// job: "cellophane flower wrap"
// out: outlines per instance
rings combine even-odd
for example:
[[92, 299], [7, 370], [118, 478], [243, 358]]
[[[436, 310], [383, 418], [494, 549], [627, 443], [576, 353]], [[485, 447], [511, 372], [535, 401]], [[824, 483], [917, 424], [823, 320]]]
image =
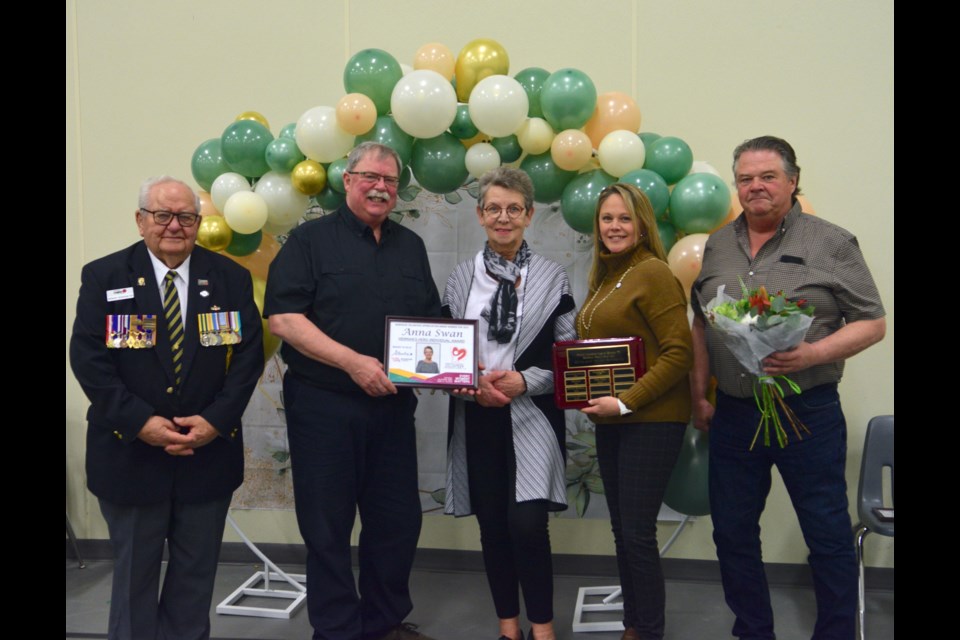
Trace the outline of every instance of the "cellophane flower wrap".
[[800, 440], [802, 431], [810, 433], [785, 402], [781, 381], [800, 394], [800, 388], [786, 376], [771, 376], [764, 373], [762, 361], [773, 352], [790, 350], [802, 342], [813, 320], [814, 307], [804, 300], [790, 301], [780, 291], [775, 295], [768, 294], [764, 286], [750, 290], [740, 280], [742, 297], [736, 300], [725, 293], [725, 284], [718, 288], [716, 297], [703, 307], [707, 320], [723, 338], [724, 343], [746, 369], [758, 377], [759, 389], [754, 388], [754, 396], [761, 414], [761, 419], [751, 445], [751, 451], [762, 430], [765, 445], [770, 446], [770, 431], [773, 430], [780, 447], [786, 446], [788, 438], [778, 411], [778, 406]]

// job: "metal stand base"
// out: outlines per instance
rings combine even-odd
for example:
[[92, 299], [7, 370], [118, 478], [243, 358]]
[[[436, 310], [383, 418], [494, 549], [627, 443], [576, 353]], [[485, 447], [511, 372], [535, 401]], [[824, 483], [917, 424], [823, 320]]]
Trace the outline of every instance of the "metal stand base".
[[79, 569], [84, 569], [86, 565], [80, 553], [78, 542], [70, 521], [68, 513], [66, 516], [66, 532], [70, 540], [76, 556], [77, 557]]
[[[264, 571], [258, 571], [215, 607], [218, 614], [273, 618], [289, 619], [306, 600], [305, 574], [287, 574], [270, 561], [242, 531], [228, 513], [227, 520], [248, 547], [264, 563]], [[279, 608], [244, 606], [235, 604], [247, 596], [286, 599], [292, 602], [285, 608]], [[295, 589], [279, 589], [271, 587], [271, 580], [284, 580]], [[263, 588], [256, 588], [252, 586], [263, 582]]]
[[[621, 598], [622, 592], [620, 586], [609, 586], [607, 587], [579, 587], [572, 625], [573, 632], [622, 631], [624, 627], [620, 616], [615, 620], [584, 622], [583, 614], [610, 613], [623, 612], [623, 603]], [[659, 554], [662, 558], [678, 537], [688, 522], [695, 518], [684, 514], [676, 530], [661, 549]], [[587, 602], [587, 597], [606, 596], [599, 602]]]

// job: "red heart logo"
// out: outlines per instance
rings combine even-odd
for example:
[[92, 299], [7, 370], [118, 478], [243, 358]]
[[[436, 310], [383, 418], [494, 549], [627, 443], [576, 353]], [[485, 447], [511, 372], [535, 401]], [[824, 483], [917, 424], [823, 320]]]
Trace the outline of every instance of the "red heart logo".
[[467, 350], [456, 347], [452, 347], [452, 355], [458, 360], [462, 360], [466, 356]]

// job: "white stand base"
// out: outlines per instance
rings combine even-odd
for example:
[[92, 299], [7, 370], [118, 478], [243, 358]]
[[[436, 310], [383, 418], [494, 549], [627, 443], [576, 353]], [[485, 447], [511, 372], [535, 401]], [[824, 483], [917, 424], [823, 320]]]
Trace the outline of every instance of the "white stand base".
[[[583, 613], [614, 612], [622, 612], [623, 608], [622, 598], [620, 600], [621, 590], [618, 585], [599, 587], [579, 587], [572, 628], [573, 632], [623, 631], [622, 614], [614, 620], [583, 622]], [[588, 603], [587, 597], [605, 596], [600, 602]]]
[[[215, 607], [218, 614], [273, 618], [289, 619], [306, 600], [306, 576], [302, 574], [287, 574], [280, 569], [261, 552], [251, 540], [246, 537], [232, 517], [228, 513], [227, 520], [245, 543], [264, 564], [264, 571], [258, 571]], [[286, 599], [290, 599], [290, 604], [285, 608], [277, 608], [244, 606], [235, 604], [247, 596]], [[294, 590], [271, 588], [271, 580], [285, 580]], [[263, 582], [263, 588], [253, 587]]]

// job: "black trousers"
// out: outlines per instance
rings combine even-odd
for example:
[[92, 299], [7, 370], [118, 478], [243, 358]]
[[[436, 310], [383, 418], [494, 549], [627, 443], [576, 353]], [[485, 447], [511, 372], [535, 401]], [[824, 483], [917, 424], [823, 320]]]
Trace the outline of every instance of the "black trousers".
[[[315, 640], [356, 640], [384, 633], [388, 628], [402, 622], [412, 609], [408, 585], [421, 525], [421, 509], [418, 491], [414, 413], [417, 401], [411, 391], [402, 389], [399, 395], [377, 398], [322, 390], [302, 382], [288, 373], [284, 378], [284, 394], [297, 520], [307, 548], [307, 606]], [[355, 584], [351, 563], [351, 534], [358, 509], [362, 527], [358, 543], [359, 577]]]
[[482, 552], [487, 576], [498, 618], [504, 619], [516, 617], [520, 614], [519, 592], [522, 588], [527, 617], [533, 623], [547, 623], [553, 620], [553, 596], [552, 563], [549, 535], [547, 503], [544, 499], [517, 503], [515, 495], [516, 464], [513, 446], [510, 408], [485, 408], [468, 401], [465, 405], [465, 434], [471, 506], [480, 526]]
[[681, 448], [686, 425], [682, 423], [597, 424], [596, 435], [598, 459], [614, 537], [624, 605], [624, 626], [636, 628], [642, 640], [659, 640], [663, 638], [665, 622], [665, 589], [657, 539], [657, 516], [671, 475]]

